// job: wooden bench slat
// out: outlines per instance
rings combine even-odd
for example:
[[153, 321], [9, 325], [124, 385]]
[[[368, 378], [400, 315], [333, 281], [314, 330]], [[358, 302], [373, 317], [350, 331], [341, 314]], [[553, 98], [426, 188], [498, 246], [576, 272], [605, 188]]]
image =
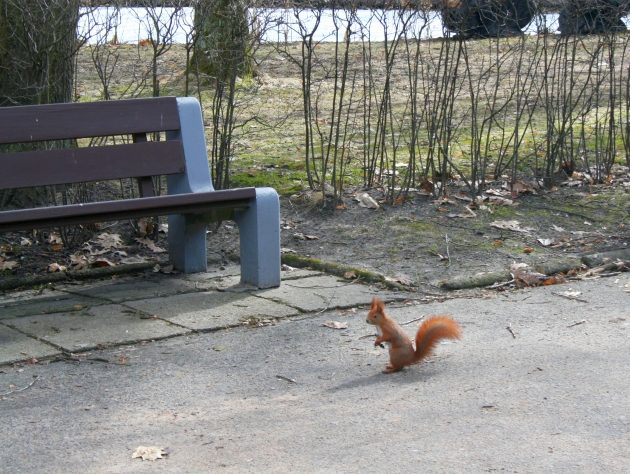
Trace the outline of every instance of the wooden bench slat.
[[180, 123], [176, 98], [172, 97], [137, 99], [83, 103], [4, 107], [0, 107], [0, 144], [92, 137], [175, 130], [180, 129]]
[[105, 180], [124, 178], [131, 178], [182, 173], [186, 167], [182, 143], [176, 139], [160, 142], [142, 142], [130, 144], [66, 149], [45, 150], [28, 152], [0, 154], [0, 167], [5, 170], [0, 175], [0, 189], [4, 189]]
[[95, 222], [102, 222], [127, 218], [176, 214], [198, 214], [214, 209], [247, 207], [256, 196], [256, 188], [241, 188], [235, 189], [131, 199], [120, 201], [109, 201], [21, 210], [15, 210], [0, 212], [0, 232], [34, 229]]

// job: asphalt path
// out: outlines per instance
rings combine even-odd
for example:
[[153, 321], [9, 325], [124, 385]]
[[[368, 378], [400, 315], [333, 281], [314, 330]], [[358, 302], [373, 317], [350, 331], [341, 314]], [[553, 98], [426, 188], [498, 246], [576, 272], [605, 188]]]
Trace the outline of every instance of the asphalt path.
[[[430, 360], [396, 374], [381, 374], [387, 360], [387, 351], [373, 346], [373, 328], [365, 324], [366, 306], [299, 314], [262, 327], [239, 327], [92, 352], [87, 359], [0, 367], [1, 471], [9, 473], [246, 472], [628, 472], [630, 464], [630, 277], [629, 273], [586, 281], [501, 293], [482, 291], [457, 295], [444, 301], [399, 301], [388, 304], [389, 313], [402, 323], [432, 313], [449, 313], [463, 325], [463, 340], [440, 345]], [[158, 447], [164, 458], [152, 461], [131, 457], [138, 446]], [[347, 329], [333, 329], [322, 324], [330, 320], [348, 324]], [[417, 322], [404, 326], [412, 334]]]

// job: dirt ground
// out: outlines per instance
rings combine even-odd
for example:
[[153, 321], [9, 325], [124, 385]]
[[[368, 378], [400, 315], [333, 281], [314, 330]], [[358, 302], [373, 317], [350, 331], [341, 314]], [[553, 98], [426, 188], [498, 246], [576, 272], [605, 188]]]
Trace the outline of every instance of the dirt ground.
[[[615, 249], [627, 249], [630, 241], [630, 175], [627, 169], [618, 167], [609, 185], [587, 185], [581, 180], [569, 180], [549, 191], [531, 188], [518, 195], [509, 194], [499, 183], [490, 187], [483, 200], [474, 203], [454, 185], [446, 198], [437, 199], [427, 193], [415, 192], [404, 203], [393, 206], [382, 203], [383, 194], [377, 190], [368, 191], [378, 208], [363, 207], [358, 198], [365, 191], [353, 190], [344, 195], [342, 205], [330, 206], [321, 201], [321, 194], [306, 192], [282, 198], [282, 252], [344, 266], [368, 270], [384, 275], [402, 284], [423, 287], [435, 285], [440, 280], [482, 272], [507, 270], [514, 261], [533, 265], [550, 260]], [[84, 269], [77, 262], [90, 262], [92, 269], [132, 263], [159, 263], [167, 270], [166, 235], [160, 231], [146, 237], [138, 235], [138, 227], [123, 223], [106, 225], [95, 231], [89, 241], [78, 240], [71, 246], [56, 245], [49, 232], [0, 235], [1, 255], [5, 262], [16, 262], [15, 266], [2, 272], [4, 278], [23, 278], [48, 273], [50, 264], [57, 263], [69, 270]], [[230, 220], [213, 226], [208, 235], [210, 266], [218, 266], [238, 258], [238, 229]]]
[[[379, 205], [378, 209], [363, 208], [355, 198], [363, 191], [350, 192], [344, 196], [343, 210], [313, 201], [311, 192], [282, 199], [282, 246], [284, 251], [333, 263], [377, 272], [400, 282], [417, 286], [433, 285], [438, 281], [465, 274], [506, 270], [515, 261], [533, 265], [556, 259], [628, 247], [630, 240], [630, 189], [627, 169], [618, 169], [618, 179], [612, 185], [586, 186], [571, 180], [550, 191], [538, 190], [521, 194], [513, 200], [486, 200], [476, 206], [454, 187], [448, 199], [438, 199], [422, 193], [414, 193], [406, 203], [395, 206]], [[237, 231], [231, 224], [224, 225], [208, 239], [216, 255], [228, 255], [237, 251], [233, 234]], [[377, 190], [368, 192], [378, 202], [383, 196]]]

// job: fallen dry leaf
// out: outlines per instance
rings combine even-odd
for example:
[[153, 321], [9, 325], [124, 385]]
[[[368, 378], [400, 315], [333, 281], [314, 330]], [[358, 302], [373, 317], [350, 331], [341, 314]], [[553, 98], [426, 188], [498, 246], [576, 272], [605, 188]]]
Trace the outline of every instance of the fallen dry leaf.
[[474, 202], [473, 201], [473, 199], [468, 195], [462, 193], [458, 193], [453, 195], [453, 198], [458, 200], [470, 203]]
[[309, 235], [302, 233], [294, 233], [293, 236], [294, 239], [299, 240], [307, 240], [305, 241], [314, 240], [319, 240], [319, 237], [313, 235]]
[[346, 322], [340, 322], [331, 320], [327, 320], [321, 325], [323, 326], [334, 329], [347, 329], [348, 327], [348, 323]]
[[54, 243], [50, 244], [50, 247], [53, 252], [60, 252], [63, 248], [63, 244], [59, 243]]
[[435, 188], [435, 187], [434, 183], [426, 179], [421, 182], [419, 186], [422, 191], [429, 194], [433, 192]]
[[18, 267], [19, 263], [15, 261], [11, 261], [5, 260], [0, 257], [0, 271], [7, 270], [12, 270]]
[[132, 256], [130, 257], [122, 258], [120, 261], [121, 264], [131, 264], [144, 263], [148, 261], [146, 258], [139, 256]]
[[528, 233], [532, 231], [532, 228], [522, 228], [520, 222], [516, 220], [505, 220], [503, 221], [494, 221], [489, 225], [496, 228], [505, 230], [509, 230], [522, 233]]
[[61, 272], [65, 272], [68, 268], [55, 262], [48, 265], [47, 270], [48, 272], [52, 273]]
[[63, 244], [63, 241], [61, 237], [58, 233], [52, 232], [51, 232], [48, 237], [47, 241], [51, 244]]
[[397, 283], [404, 286], [413, 286], [414, 282], [410, 277], [400, 275], [402, 276], [389, 277], [385, 276], [385, 280], [392, 283]]
[[506, 190], [502, 190], [494, 188], [490, 188], [485, 191], [485, 194], [489, 195], [502, 197], [509, 196], [512, 194], [510, 192]]
[[90, 256], [96, 256], [105, 254], [109, 252], [109, 249], [105, 249], [95, 250], [92, 245], [88, 242], [87, 242], [83, 244], [83, 247], [84, 251], [88, 252]]
[[153, 241], [147, 238], [136, 238], [135, 241], [144, 246], [150, 249], [152, 252], [157, 253], [162, 253], [166, 252], [166, 250], [160, 247]]
[[404, 204], [407, 200], [409, 198], [406, 196], [398, 196], [394, 201], [394, 205], [396, 206]]
[[544, 247], [548, 247], [554, 244], [555, 242], [555, 240], [551, 238], [538, 238], [537, 241]]
[[548, 278], [547, 275], [532, 271], [527, 264], [523, 263], [511, 264], [510, 271], [514, 279], [514, 281], [517, 287], [534, 287], [543, 285], [545, 280]]
[[509, 189], [510, 187], [513, 196], [524, 193], [528, 193], [537, 194], [536, 192], [535, 185], [518, 180], [510, 185], [506, 183], [506, 187]]
[[566, 283], [566, 279], [563, 275], [557, 274], [559, 275], [553, 275], [543, 280], [543, 286], [548, 286]]
[[160, 271], [160, 273], [167, 274], [171, 274], [176, 273], [176, 272], [173, 265], [172, 264], [168, 264], [168, 265], [161, 266]]
[[98, 258], [92, 262], [91, 266], [97, 268], [108, 267], [112, 267], [116, 266], [116, 264], [105, 258]]
[[477, 217], [477, 215], [469, 206], [465, 206], [464, 209], [468, 212], [466, 213], [451, 213], [447, 214], [448, 219], [449, 218], [472, 218]]
[[132, 459], [137, 458], [141, 458], [142, 460], [146, 460], [153, 461], [159, 459], [163, 459], [163, 456], [167, 455], [166, 451], [162, 448], [157, 447], [153, 446], [148, 447], [146, 446], [140, 446], [132, 453]]
[[137, 223], [138, 227], [138, 234], [142, 237], [153, 232], [155, 228], [155, 224], [152, 218], [143, 217], [139, 219]]
[[370, 196], [366, 193], [362, 193], [354, 197], [354, 199], [358, 202], [360, 207], [362, 207], [370, 209], [379, 209], [380, 207], [378, 203]]
[[89, 268], [90, 264], [88, 258], [84, 255], [77, 253], [70, 256], [70, 265], [73, 270], [81, 270]]
[[558, 295], [568, 298], [575, 298], [579, 297], [582, 293], [581, 291], [573, 290], [566, 290], [568, 291], [560, 292], [559, 291]]
[[120, 234], [116, 234], [104, 232], [98, 235], [93, 241], [97, 244], [105, 249], [117, 249], [125, 247], [125, 246], [121, 237]]
[[490, 196], [489, 201], [489, 202], [497, 205], [512, 206], [516, 205], [514, 201], [511, 199], [506, 198], [498, 196]]

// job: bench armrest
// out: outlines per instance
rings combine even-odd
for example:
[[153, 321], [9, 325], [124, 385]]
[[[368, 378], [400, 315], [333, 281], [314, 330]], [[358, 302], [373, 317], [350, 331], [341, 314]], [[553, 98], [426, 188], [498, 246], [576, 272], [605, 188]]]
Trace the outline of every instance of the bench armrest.
[[193, 97], [177, 97], [177, 104], [180, 121], [180, 130], [167, 133], [167, 139], [181, 139], [183, 147], [186, 165], [186, 170], [184, 174], [171, 175], [167, 177], [168, 194], [178, 194], [196, 192], [205, 192], [214, 190], [209, 168], [203, 124], [203, 119], [199, 102]]

